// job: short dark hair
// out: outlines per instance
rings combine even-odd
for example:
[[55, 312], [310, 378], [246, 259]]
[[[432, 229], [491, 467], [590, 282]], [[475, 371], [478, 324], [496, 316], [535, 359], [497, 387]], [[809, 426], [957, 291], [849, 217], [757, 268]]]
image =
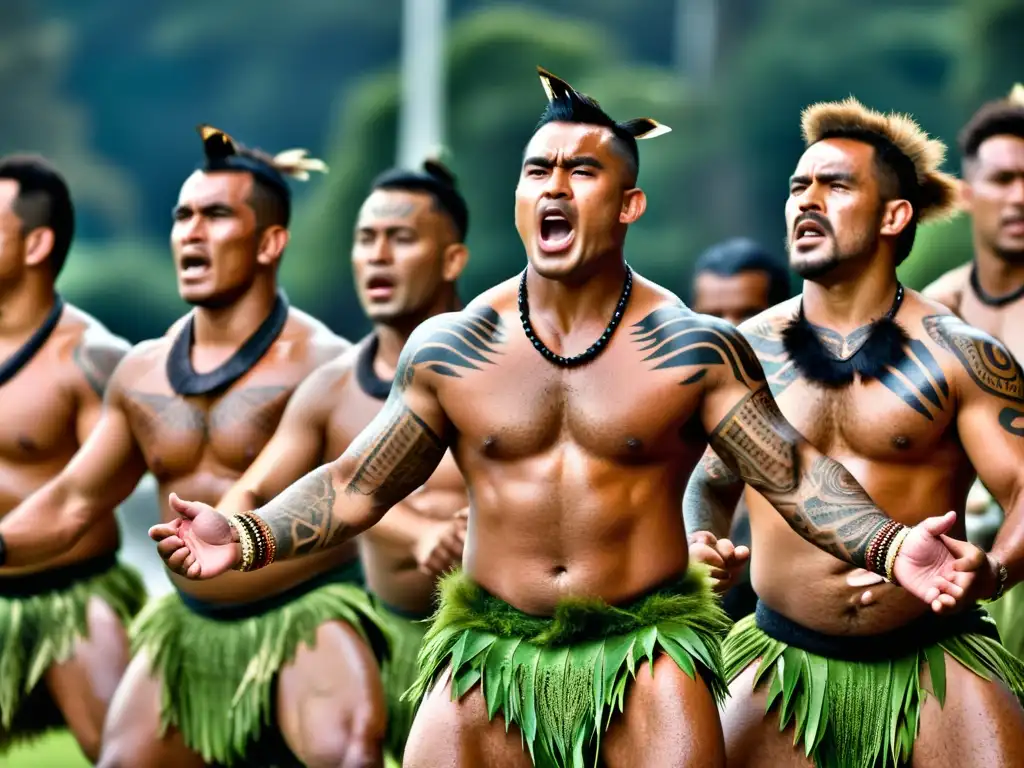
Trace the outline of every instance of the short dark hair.
[[13, 212], [22, 220], [22, 236], [35, 229], [43, 227], [51, 229], [54, 236], [53, 245], [48, 259], [54, 278], [58, 276], [65, 262], [74, 236], [75, 224], [75, 212], [66, 181], [51, 163], [41, 156], [31, 155], [11, 155], [0, 159], [0, 179], [10, 179], [19, 183], [19, 191], [12, 207]]
[[397, 190], [426, 193], [431, 196], [436, 207], [448, 215], [455, 229], [460, 243], [464, 242], [468, 233], [469, 219], [468, 207], [464, 198], [458, 189], [456, 177], [444, 164], [434, 159], [427, 159], [420, 170], [412, 170], [401, 168], [394, 168], [380, 174], [371, 184], [371, 191], [380, 190]]
[[997, 135], [1009, 135], [1024, 139], [1024, 104], [1008, 99], [1001, 99], [986, 103], [974, 114], [959, 134], [958, 141], [963, 161], [967, 164], [972, 160], [976, 159], [981, 145], [988, 139]]
[[709, 273], [725, 277], [729, 277], [748, 272], [765, 272], [769, 279], [768, 301], [770, 306], [780, 303], [791, 297], [792, 293], [788, 270], [782, 262], [753, 240], [746, 238], [732, 238], [713, 245], [700, 255], [695, 265], [693, 275], [694, 281], [701, 273]]
[[616, 144], [627, 160], [631, 179], [635, 182], [639, 172], [639, 155], [636, 138], [606, 113], [595, 100], [588, 96], [572, 90], [565, 97], [550, 100], [534, 129], [534, 134], [547, 124], [557, 122], [595, 125], [607, 128], [614, 134]]
[[[253, 186], [248, 200], [256, 215], [257, 228], [260, 232], [270, 226], [288, 227], [290, 222], [291, 208], [291, 192], [284, 179], [278, 181], [275, 175], [249, 171], [253, 179]], [[274, 169], [274, 158], [262, 150], [239, 146], [237, 150], [237, 156], [251, 160]]]

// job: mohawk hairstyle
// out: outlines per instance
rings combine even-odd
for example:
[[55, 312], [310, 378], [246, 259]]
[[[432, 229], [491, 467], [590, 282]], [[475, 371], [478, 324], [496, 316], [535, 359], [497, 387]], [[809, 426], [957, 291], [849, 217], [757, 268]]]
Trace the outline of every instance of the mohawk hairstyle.
[[672, 129], [651, 118], [637, 118], [618, 123], [606, 113], [595, 99], [576, 90], [565, 81], [538, 66], [537, 70], [549, 103], [535, 127], [534, 132], [550, 122], [564, 122], [596, 125], [609, 128], [625, 150], [631, 162], [634, 177], [639, 172], [639, 155], [636, 140], [649, 139], [668, 133]]
[[988, 102], [979, 109], [959, 134], [959, 146], [963, 159], [968, 162], [976, 158], [981, 144], [989, 138], [998, 135], [1009, 135], [1024, 139], [1024, 84], [1017, 83], [1006, 98]]
[[875, 148], [877, 165], [881, 173], [883, 195], [890, 199], [907, 199], [915, 209], [911, 221], [898, 238], [896, 250], [897, 265], [911, 253], [918, 223], [946, 218], [955, 214], [958, 206], [958, 186], [954, 177], [939, 170], [945, 158], [946, 147], [940, 140], [930, 138], [910, 116], [896, 113], [884, 114], [866, 107], [852, 96], [842, 101], [817, 103], [806, 108], [801, 117], [802, 134], [807, 147], [828, 138], [848, 138], [866, 143]]
[[371, 190], [401, 190], [415, 192], [424, 192], [432, 197], [435, 204], [449, 216], [456, 230], [460, 242], [464, 242], [468, 232], [469, 220], [468, 206], [457, 186], [456, 176], [437, 157], [429, 157], [423, 163], [420, 170], [394, 168], [380, 174], [371, 184]]
[[304, 149], [288, 149], [273, 156], [261, 150], [247, 147], [237, 142], [225, 132], [210, 125], [200, 124], [196, 129], [203, 141], [204, 161], [198, 169], [206, 171], [224, 171], [247, 172], [253, 175], [255, 184], [251, 202], [262, 224], [277, 224], [287, 227], [290, 220], [291, 206], [291, 192], [285, 177], [303, 181], [308, 180], [310, 172], [328, 173], [328, 166], [320, 159], [308, 157], [308, 151]]

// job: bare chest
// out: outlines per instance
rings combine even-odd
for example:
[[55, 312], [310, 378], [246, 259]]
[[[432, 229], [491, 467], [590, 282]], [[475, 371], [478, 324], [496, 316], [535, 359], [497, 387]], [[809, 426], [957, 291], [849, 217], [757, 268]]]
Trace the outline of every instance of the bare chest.
[[238, 473], [244, 472], [270, 439], [280, 420], [290, 396], [298, 382], [247, 377], [222, 395], [215, 397], [182, 397], [172, 393], [164, 386], [159, 388], [142, 385], [126, 393], [126, 410], [132, 431], [146, 459], [148, 468], [161, 481], [181, 477], [197, 470], [205, 464]]
[[495, 460], [517, 460], [536, 456], [569, 444], [596, 458], [628, 463], [655, 462], [676, 454], [692, 441], [701, 394], [699, 385], [681, 385], [678, 376], [652, 373], [630, 346], [612, 347], [589, 364], [573, 369], [560, 368], [546, 360], [527, 342], [511, 346], [494, 364], [445, 381], [441, 401], [459, 435], [460, 446], [472, 448]]
[[34, 463], [72, 454], [77, 449], [76, 405], [72, 396], [56, 382], [53, 367], [42, 360], [34, 360], [0, 388], [0, 458], [16, 463]]
[[859, 380], [842, 389], [827, 389], [798, 379], [776, 396], [780, 409], [789, 422], [810, 442], [822, 452], [831, 455], [855, 455], [871, 461], [898, 462], [923, 460], [938, 448], [948, 444], [954, 416], [948, 381], [938, 365], [931, 366], [911, 355], [897, 369], [887, 371], [881, 379], [867, 382]]
[[327, 420], [324, 461], [332, 461], [342, 454], [355, 439], [370, 423], [383, 408], [385, 402], [365, 394], [354, 380], [349, 379], [336, 395], [336, 403]]

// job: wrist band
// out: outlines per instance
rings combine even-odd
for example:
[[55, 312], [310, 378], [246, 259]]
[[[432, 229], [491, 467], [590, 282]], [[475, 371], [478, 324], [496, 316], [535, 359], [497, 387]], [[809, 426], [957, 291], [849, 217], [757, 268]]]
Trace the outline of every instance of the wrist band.
[[866, 569], [891, 581], [891, 571], [897, 553], [910, 529], [896, 521], [890, 520], [880, 527], [870, 542], [866, 551], [865, 565]]
[[887, 580], [893, 584], [897, 584], [894, 574], [894, 567], [895, 563], [903, 544], [910, 532], [910, 528], [902, 527], [895, 536], [889, 548], [885, 561], [886, 575]]
[[234, 569], [239, 571], [246, 572], [266, 567], [273, 562], [276, 554], [276, 542], [267, 524], [258, 516], [251, 511], [229, 516], [228, 521], [237, 533], [242, 552], [241, 559]]

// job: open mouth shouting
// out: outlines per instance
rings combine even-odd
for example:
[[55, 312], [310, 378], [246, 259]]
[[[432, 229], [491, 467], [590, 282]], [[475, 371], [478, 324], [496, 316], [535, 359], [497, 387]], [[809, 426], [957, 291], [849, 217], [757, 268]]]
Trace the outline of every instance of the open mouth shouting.
[[540, 249], [545, 253], [552, 254], [564, 253], [570, 249], [575, 239], [574, 223], [571, 210], [566, 204], [549, 203], [541, 207], [539, 212], [538, 241]]
[[801, 250], [810, 250], [816, 247], [825, 241], [827, 237], [826, 227], [812, 218], [804, 218], [798, 222], [794, 230], [793, 241], [797, 248]]
[[212, 265], [212, 261], [207, 253], [200, 251], [191, 251], [182, 255], [179, 262], [180, 275], [183, 280], [190, 281], [195, 281], [203, 278], [210, 272]]
[[395, 290], [395, 281], [391, 278], [385, 275], [375, 275], [368, 278], [365, 283], [366, 296], [372, 301], [381, 302], [387, 301], [391, 299]]

